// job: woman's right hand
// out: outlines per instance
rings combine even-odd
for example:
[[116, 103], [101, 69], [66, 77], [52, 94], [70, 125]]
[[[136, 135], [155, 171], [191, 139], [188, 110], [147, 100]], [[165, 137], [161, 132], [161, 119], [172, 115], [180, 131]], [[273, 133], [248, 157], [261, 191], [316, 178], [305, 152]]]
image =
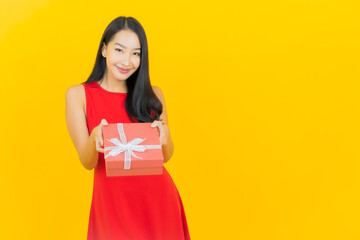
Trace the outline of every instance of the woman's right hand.
[[107, 121], [104, 119], [102, 119], [100, 124], [93, 129], [91, 133], [91, 134], [95, 141], [96, 145], [96, 150], [99, 152], [104, 153], [103, 142], [103, 127], [104, 125], [108, 125]]

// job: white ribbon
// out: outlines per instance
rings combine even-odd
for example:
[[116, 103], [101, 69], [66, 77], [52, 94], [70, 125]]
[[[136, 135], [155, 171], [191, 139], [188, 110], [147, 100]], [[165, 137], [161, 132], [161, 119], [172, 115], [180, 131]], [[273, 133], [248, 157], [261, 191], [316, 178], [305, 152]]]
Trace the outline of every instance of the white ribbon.
[[161, 149], [161, 145], [138, 145], [146, 139], [136, 138], [129, 142], [127, 142], [126, 137], [124, 132], [123, 123], [117, 123], [117, 128], [119, 133], [120, 139], [115, 138], [107, 139], [105, 139], [111, 142], [116, 146], [109, 147], [105, 147], [104, 151], [111, 150], [105, 157], [106, 158], [109, 156], [116, 156], [122, 152], [125, 152], [124, 169], [130, 169], [131, 161], [131, 156], [142, 159], [142, 158], [135, 155], [133, 151], [142, 152], [143, 152], [147, 149]]

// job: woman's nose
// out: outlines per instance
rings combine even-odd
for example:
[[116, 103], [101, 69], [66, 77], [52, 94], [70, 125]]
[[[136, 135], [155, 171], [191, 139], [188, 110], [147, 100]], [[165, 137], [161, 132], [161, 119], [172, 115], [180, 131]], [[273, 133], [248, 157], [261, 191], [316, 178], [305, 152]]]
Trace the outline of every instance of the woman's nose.
[[130, 57], [129, 54], [123, 54], [123, 56], [122, 61], [121, 61], [124, 66], [128, 66], [130, 61]]

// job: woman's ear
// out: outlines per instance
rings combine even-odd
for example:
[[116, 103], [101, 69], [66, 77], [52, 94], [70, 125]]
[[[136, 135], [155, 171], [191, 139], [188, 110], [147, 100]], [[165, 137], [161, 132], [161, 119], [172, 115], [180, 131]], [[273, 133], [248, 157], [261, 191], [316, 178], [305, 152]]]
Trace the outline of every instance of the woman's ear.
[[103, 41], [102, 51], [102, 55], [105, 59], [106, 57], [106, 46], [104, 42]]

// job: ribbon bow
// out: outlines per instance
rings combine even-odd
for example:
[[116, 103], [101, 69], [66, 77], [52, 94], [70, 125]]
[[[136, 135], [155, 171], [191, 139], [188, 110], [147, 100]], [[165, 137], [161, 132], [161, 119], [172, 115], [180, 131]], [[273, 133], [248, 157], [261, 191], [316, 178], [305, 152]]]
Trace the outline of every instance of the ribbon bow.
[[112, 143], [117, 146], [105, 147], [104, 151], [111, 150], [105, 157], [106, 158], [109, 156], [116, 156], [121, 153], [125, 151], [124, 169], [130, 169], [131, 161], [131, 156], [142, 159], [142, 158], [135, 155], [133, 151], [142, 152], [143, 152], [147, 149], [161, 149], [161, 145], [138, 145], [146, 139], [136, 138], [129, 142], [128, 143], [124, 132], [123, 123], [117, 123], [117, 128], [119, 133], [120, 139], [115, 138], [107, 139], [105, 139], [109, 141]]

